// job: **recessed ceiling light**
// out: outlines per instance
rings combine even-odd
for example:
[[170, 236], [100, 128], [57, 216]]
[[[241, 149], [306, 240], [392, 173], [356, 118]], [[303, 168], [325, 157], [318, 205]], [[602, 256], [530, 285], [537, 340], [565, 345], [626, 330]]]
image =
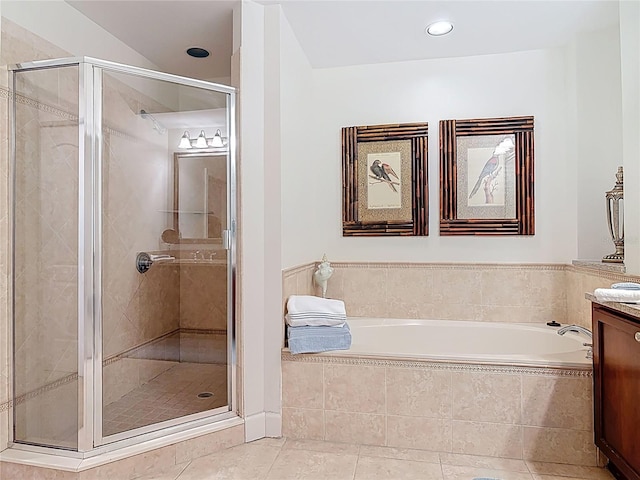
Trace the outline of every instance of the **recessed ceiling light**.
[[432, 36], [440, 36], [445, 35], [449, 33], [453, 30], [453, 24], [448, 21], [439, 21], [434, 23], [433, 23], [426, 27], [426, 33]]
[[203, 58], [208, 57], [210, 53], [205, 49], [198, 47], [191, 47], [186, 50], [186, 53], [191, 56], [197, 58]]

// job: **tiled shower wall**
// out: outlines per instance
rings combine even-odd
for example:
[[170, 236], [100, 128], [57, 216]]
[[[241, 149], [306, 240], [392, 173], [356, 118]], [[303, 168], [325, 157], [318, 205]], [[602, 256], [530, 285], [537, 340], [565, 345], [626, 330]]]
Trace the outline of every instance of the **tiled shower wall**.
[[138, 115], [139, 110], [156, 111], [163, 107], [139, 92], [106, 73], [103, 82], [103, 103], [104, 121], [107, 127], [103, 129], [104, 154], [103, 163], [103, 266], [103, 357], [107, 358], [179, 328], [180, 273], [177, 266], [158, 265], [144, 274], [137, 273], [135, 259], [138, 252], [157, 250], [162, 232], [170, 225], [170, 215], [166, 213], [170, 199], [168, 190], [170, 165], [167, 136], [154, 130], [149, 122]]
[[[151, 128], [151, 124], [135, 113], [141, 109], [158, 112], [162, 107], [153, 100], [114, 78], [105, 80], [105, 127], [103, 134], [105, 145], [103, 164], [105, 206], [104, 211], [103, 305], [105, 322], [103, 352], [105, 359], [179, 328], [206, 330], [226, 330], [226, 276], [219, 265], [163, 265], [141, 275], [134, 269], [136, 251], [160, 249], [160, 233], [171, 224], [171, 217], [160, 211], [168, 208], [167, 190], [172, 188], [168, 177], [172, 159], [168, 156], [166, 135], [160, 135]], [[8, 163], [8, 76], [5, 65], [30, 60], [69, 57], [68, 53], [2, 17], [2, 37], [0, 57], [0, 242], [0, 388], [0, 450], [6, 447], [9, 406], [10, 341], [8, 302]], [[22, 102], [37, 115], [47, 115], [46, 122], [77, 121], [77, 82], [66, 68], [37, 86], [37, 102]], [[42, 394], [28, 400], [36, 411], [39, 403], [50, 404], [52, 399], [64, 397], [63, 403], [75, 402], [76, 382], [68, 375], [76, 370], [77, 360], [71, 342], [63, 359], [56, 356], [56, 370], [44, 378], [34, 375], [26, 376], [35, 383], [25, 390], [49, 385]], [[106, 367], [104, 390], [107, 403], [120, 397], [158, 372], [157, 361], [110, 362]], [[68, 328], [59, 328], [59, 319], [72, 317], [75, 331], [75, 287], [69, 292], [57, 292], [68, 300], [52, 312], [57, 320], [29, 329], [49, 339], [52, 346], [64, 341]], [[73, 154], [77, 160], [77, 127], [69, 124], [70, 138], [52, 139], [66, 145], [66, 168], [74, 167]], [[67, 223], [65, 219], [50, 218], [50, 224], [68, 227], [60, 237], [75, 241], [76, 227]], [[69, 179], [77, 176], [77, 169], [69, 172], [60, 171], [56, 178], [62, 176], [67, 193], [77, 197], [77, 188], [69, 188]], [[56, 274], [57, 281], [68, 279], [75, 286], [76, 260], [68, 259], [65, 263], [72, 273], [68, 275]], [[186, 342], [201, 341], [200, 335], [186, 333]], [[71, 244], [53, 250], [74, 252], [76, 246]], [[51, 352], [39, 349], [41, 358], [52, 359]], [[42, 430], [52, 431], [59, 427], [50, 425]], [[41, 424], [46, 427], [50, 422], [43, 418]], [[61, 413], [56, 421], [65, 423]], [[55, 189], [44, 194], [58, 195]], [[226, 359], [222, 351], [216, 358]], [[36, 369], [39, 362], [31, 362]], [[50, 177], [51, 186], [57, 185]]]
[[182, 265], [180, 269], [180, 328], [187, 329], [227, 331], [227, 286], [226, 265], [224, 261], [225, 250], [216, 253], [222, 263], [218, 264], [197, 263]]
[[[8, 201], [8, 108], [9, 102], [7, 65], [22, 61], [70, 56], [68, 53], [35, 36], [2, 17], [0, 63], [1, 68], [0, 75], [0, 271], [0, 414], [0, 450], [6, 447], [8, 436], [9, 393], [10, 363], [10, 336], [9, 285], [9, 245], [8, 236], [9, 232]], [[52, 343], [56, 341], [56, 335], [53, 331]], [[64, 368], [63, 364], [58, 364], [58, 368]]]
[[[586, 267], [560, 264], [379, 264], [335, 262], [333, 275], [328, 283], [327, 297], [345, 300], [347, 315], [357, 317], [367, 316], [381, 318], [462, 320], [508, 322], [544, 322], [555, 320], [561, 323], [574, 323], [591, 328], [590, 304], [584, 297], [584, 293], [622, 281], [640, 281], [639, 277], [609, 272]], [[316, 267], [315, 263], [283, 270], [283, 309], [289, 294], [320, 295], [320, 289], [313, 282], [313, 273]]]
[[[67, 382], [55, 389], [57, 397], [69, 392], [63, 403], [76, 404], [75, 381], [69, 377], [77, 371], [76, 334], [76, 279], [77, 225], [74, 221], [77, 201], [77, 109], [78, 86], [76, 69], [66, 68], [37, 74], [18, 102], [21, 115], [25, 138], [31, 138], [21, 156], [35, 159], [24, 164], [35, 170], [18, 177], [18, 186], [31, 192], [21, 208], [35, 209], [29, 217], [36, 219], [42, 215], [40, 224], [25, 224], [22, 237], [29, 241], [17, 246], [17, 259], [34, 255], [42, 257], [38, 264], [44, 271], [26, 271], [21, 277], [20, 291], [30, 291], [29, 282], [41, 282], [39, 303], [33, 304], [33, 296], [25, 302], [17, 301], [17, 308], [29, 309], [34, 315], [25, 314], [24, 339], [15, 355], [26, 354], [20, 364], [26, 367], [16, 394], [21, 395], [55, 382]], [[151, 100], [133, 89], [113, 79], [105, 82], [105, 126], [103, 133], [106, 148], [104, 152], [104, 260], [103, 265], [104, 307], [104, 357], [112, 356], [178, 328], [179, 308], [179, 273], [177, 267], [154, 269], [143, 276], [136, 271], [134, 263], [137, 250], [158, 250], [160, 234], [167, 225], [167, 215], [159, 212], [167, 207], [168, 175], [170, 163], [167, 152], [167, 137], [158, 135], [136, 112], [143, 108], [150, 110]], [[10, 361], [8, 355], [10, 342], [8, 302], [8, 203], [7, 112], [9, 102], [7, 70], [3, 68], [0, 85], [1, 159], [0, 238], [2, 279], [0, 297], [2, 311], [0, 329], [0, 430], [0, 450], [6, 446]], [[70, 55], [3, 18], [0, 64], [5, 65], [30, 60], [65, 57]], [[46, 417], [51, 416], [45, 404], [51, 404], [46, 394], [26, 400], [19, 409], [28, 407], [31, 426], [41, 425], [46, 431], [47, 420], [35, 421], [39, 411]], [[58, 420], [63, 420], [63, 411], [69, 411], [68, 425], [75, 424], [77, 416], [73, 409], [58, 409]], [[105, 393], [118, 380], [105, 369]], [[48, 208], [60, 205], [62, 193], [69, 197], [68, 208]], [[140, 178], [153, 185], [153, 189], [141, 190]], [[149, 377], [136, 367], [136, 379]], [[41, 283], [51, 276], [49, 284]]]

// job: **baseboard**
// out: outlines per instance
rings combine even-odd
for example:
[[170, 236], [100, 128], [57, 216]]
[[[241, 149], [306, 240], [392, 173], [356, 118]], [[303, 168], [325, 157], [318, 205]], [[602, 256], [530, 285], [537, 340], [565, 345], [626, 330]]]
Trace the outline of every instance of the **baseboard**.
[[249, 442], [263, 438], [266, 436], [266, 416], [265, 412], [261, 412], [256, 414], [245, 417], [245, 442]]
[[266, 412], [265, 417], [265, 436], [277, 438], [282, 436], [282, 417], [281, 413], [270, 412]]
[[6, 449], [0, 453], [0, 462], [14, 463], [36, 467], [45, 468], [75, 472], [79, 472], [148, 452], [177, 443], [193, 439], [237, 426], [242, 425], [243, 421], [239, 416], [216, 422], [197, 426], [191, 429], [160, 436], [140, 443], [120, 448], [114, 448], [83, 459], [78, 457], [76, 452], [69, 452], [76, 454], [72, 457], [64, 455], [65, 451], [17, 445], [13, 448]]

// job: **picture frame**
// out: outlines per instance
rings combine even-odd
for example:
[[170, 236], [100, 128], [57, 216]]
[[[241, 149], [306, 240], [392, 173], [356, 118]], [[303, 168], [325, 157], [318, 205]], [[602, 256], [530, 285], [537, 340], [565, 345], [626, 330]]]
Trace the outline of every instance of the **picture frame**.
[[534, 174], [534, 116], [514, 117], [461, 120], [444, 120], [439, 122], [440, 184], [440, 236], [465, 235], [535, 235]]
[[343, 220], [343, 236], [428, 236], [428, 178], [427, 171], [428, 141], [428, 123], [408, 123], [365, 126], [344, 127], [341, 132], [342, 140]]

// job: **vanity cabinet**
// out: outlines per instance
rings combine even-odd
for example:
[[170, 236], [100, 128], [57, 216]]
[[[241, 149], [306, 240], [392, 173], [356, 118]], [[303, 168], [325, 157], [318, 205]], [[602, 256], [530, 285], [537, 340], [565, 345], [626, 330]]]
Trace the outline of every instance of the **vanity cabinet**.
[[610, 460], [609, 467], [617, 477], [629, 480], [640, 480], [640, 318], [598, 305], [593, 303], [592, 318], [594, 361], [594, 419], [595, 443]]

